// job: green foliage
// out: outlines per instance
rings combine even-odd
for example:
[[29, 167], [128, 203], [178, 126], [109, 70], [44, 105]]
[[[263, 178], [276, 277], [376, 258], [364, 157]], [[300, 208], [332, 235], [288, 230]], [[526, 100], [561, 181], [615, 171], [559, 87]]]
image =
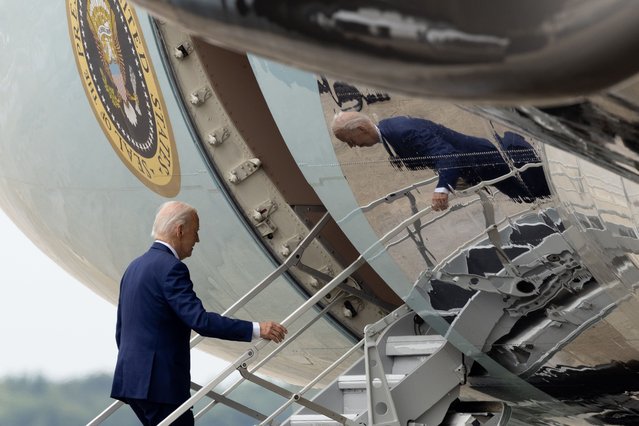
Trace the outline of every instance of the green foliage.
[[[112, 380], [106, 375], [96, 375], [81, 379], [59, 382], [52, 382], [40, 376], [32, 377], [16, 377], [6, 378], [0, 382], [0, 425], [13, 426], [61, 426], [84, 425], [113, 401], [108, 397]], [[122, 410], [113, 420], [119, 425], [137, 425], [135, 417]]]
[[[83, 426], [113, 402], [109, 397], [111, 385], [111, 376], [104, 374], [78, 379], [60, 382], [50, 381], [40, 376], [32, 377], [11, 377], [0, 380], [0, 426]], [[254, 385], [246, 382], [228, 396], [266, 415], [283, 403], [284, 399]], [[210, 426], [217, 425], [248, 426], [258, 423], [253, 419], [224, 406], [217, 406], [199, 420], [196, 425]], [[102, 424], [106, 426], [129, 426], [140, 425], [135, 416], [128, 406], [124, 406]], [[292, 413], [290, 409], [280, 418], [281, 422]], [[196, 411], [205, 403], [201, 403], [196, 406]]]

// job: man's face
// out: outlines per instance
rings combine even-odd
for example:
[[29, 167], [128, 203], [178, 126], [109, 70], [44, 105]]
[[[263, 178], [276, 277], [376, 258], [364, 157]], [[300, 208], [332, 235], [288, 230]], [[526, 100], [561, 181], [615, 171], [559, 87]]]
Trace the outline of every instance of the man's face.
[[199, 240], [199, 218], [197, 214], [194, 214], [193, 219], [189, 222], [181, 227], [182, 230], [180, 238], [180, 250], [177, 252], [181, 260], [190, 256], [191, 256], [194, 246]]
[[367, 147], [372, 146], [379, 142], [379, 136], [373, 124], [360, 125], [353, 129], [348, 130], [344, 129], [337, 134], [336, 135], [338, 138], [348, 144], [351, 148], [355, 146], [362, 147]]

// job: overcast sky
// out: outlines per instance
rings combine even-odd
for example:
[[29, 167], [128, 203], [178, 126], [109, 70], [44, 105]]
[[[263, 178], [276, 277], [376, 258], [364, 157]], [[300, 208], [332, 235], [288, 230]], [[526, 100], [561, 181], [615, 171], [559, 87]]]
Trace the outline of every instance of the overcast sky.
[[[117, 353], [114, 337], [116, 308], [98, 296], [68, 274], [32, 244], [0, 209], [0, 233], [2, 240], [0, 247], [0, 264], [2, 268], [0, 310], [0, 377], [42, 374], [49, 378], [57, 380], [75, 378], [98, 372], [112, 373]], [[196, 349], [192, 354], [193, 366], [193, 379], [201, 383], [213, 377], [215, 371], [223, 367], [223, 362]]]

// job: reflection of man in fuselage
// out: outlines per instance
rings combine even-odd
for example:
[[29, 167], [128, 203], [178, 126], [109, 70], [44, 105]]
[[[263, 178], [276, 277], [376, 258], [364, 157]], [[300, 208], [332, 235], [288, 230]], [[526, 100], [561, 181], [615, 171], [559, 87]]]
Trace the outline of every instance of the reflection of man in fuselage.
[[[455, 189], [458, 178], [462, 178], [470, 185], [476, 185], [482, 181], [494, 179], [508, 173], [511, 169], [495, 146], [487, 139], [465, 135], [428, 120], [404, 116], [385, 119], [380, 121], [377, 126], [364, 114], [353, 112], [344, 112], [337, 115], [333, 121], [332, 130], [336, 137], [350, 146], [367, 147], [381, 142], [389, 153], [391, 163], [398, 168], [405, 167], [412, 170], [429, 168], [439, 172], [439, 181], [432, 198], [433, 210], [445, 210], [448, 206], [448, 193]], [[496, 188], [514, 200], [520, 202], [532, 202], [537, 198], [550, 196], [550, 192], [541, 167], [534, 167], [520, 173], [520, 178], [511, 177], [495, 184]], [[539, 158], [530, 144], [520, 135], [507, 131], [502, 137], [497, 137], [505, 153], [517, 168], [529, 163], [540, 163]]]

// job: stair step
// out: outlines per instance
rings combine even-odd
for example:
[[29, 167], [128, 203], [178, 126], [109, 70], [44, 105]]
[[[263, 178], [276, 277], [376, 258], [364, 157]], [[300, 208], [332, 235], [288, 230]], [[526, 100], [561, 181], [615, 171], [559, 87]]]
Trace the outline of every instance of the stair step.
[[[361, 414], [367, 410], [366, 375], [345, 375], [338, 378], [338, 387], [343, 393], [343, 404], [342, 408], [344, 413], [351, 414]], [[392, 388], [405, 378], [405, 374], [387, 374], [386, 377], [387, 382], [390, 388]]]
[[[347, 390], [366, 389], [366, 375], [343, 375], [338, 378], [338, 388], [343, 390]], [[388, 384], [391, 388], [401, 381], [405, 376], [404, 374], [387, 374], [386, 379]]]
[[[308, 415], [294, 415], [290, 417], [290, 426], [338, 426], [342, 424], [323, 415], [314, 414], [310, 414]], [[354, 420], [359, 416], [355, 414], [343, 414], [343, 416], [351, 420]]]
[[406, 356], [427, 355], [431, 355], [446, 343], [446, 339], [438, 335], [424, 335], [420, 336], [390, 336], [387, 341], [386, 346], [386, 356]]

